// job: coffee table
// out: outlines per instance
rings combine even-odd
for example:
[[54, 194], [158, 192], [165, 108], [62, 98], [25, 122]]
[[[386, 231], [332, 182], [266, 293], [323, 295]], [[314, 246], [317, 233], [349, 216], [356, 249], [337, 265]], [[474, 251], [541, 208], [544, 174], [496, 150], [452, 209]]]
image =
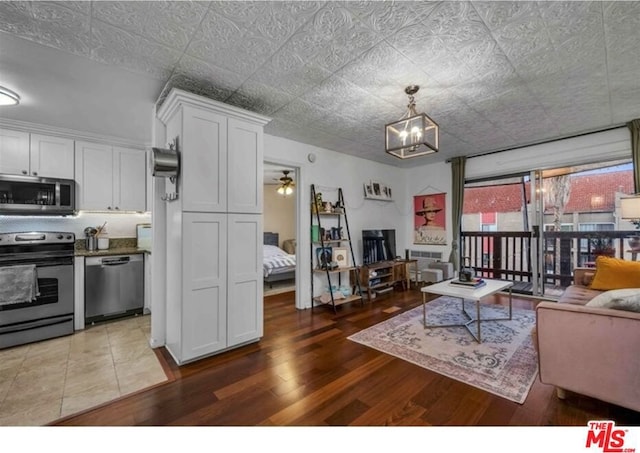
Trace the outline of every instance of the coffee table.
[[[513, 282], [499, 280], [483, 279], [487, 284], [479, 288], [468, 288], [451, 283], [451, 279], [421, 288], [422, 293], [423, 317], [424, 328], [451, 327], [456, 327], [461, 326], [465, 327], [478, 343], [481, 343], [481, 323], [489, 321], [512, 320], [512, 293], [511, 289]], [[462, 312], [469, 320], [460, 324], [436, 325], [427, 325], [426, 318], [426, 294], [428, 293], [459, 298], [462, 302], [461, 306]], [[480, 303], [481, 299], [507, 289], [508, 289], [509, 297], [509, 314], [508, 318], [481, 318], [480, 313]], [[467, 300], [475, 302], [475, 318], [467, 312], [466, 305]], [[475, 323], [475, 332], [470, 326]]]

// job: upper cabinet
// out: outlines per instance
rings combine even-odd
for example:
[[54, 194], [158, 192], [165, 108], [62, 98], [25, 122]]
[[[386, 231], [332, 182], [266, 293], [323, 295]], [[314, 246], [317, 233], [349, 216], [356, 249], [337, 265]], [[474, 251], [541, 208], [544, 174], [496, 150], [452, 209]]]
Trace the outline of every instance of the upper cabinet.
[[69, 139], [36, 134], [31, 134], [30, 141], [30, 168], [32, 176], [38, 176], [68, 179], [74, 179], [74, 141]]
[[146, 152], [139, 150], [116, 147], [97, 143], [76, 141], [75, 154], [75, 178], [78, 185], [77, 189], [78, 198], [77, 209], [84, 210], [134, 211], [146, 211]]
[[5, 174], [25, 175], [69, 179], [74, 179], [74, 141], [70, 139], [10, 130], [6, 129], [0, 129], [0, 173]]
[[177, 90], [169, 96], [159, 111], [158, 117], [166, 127], [166, 140], [171, 143], [177, 137], [180, 154], [181, 175], [179, 181], [182, 210], [192, 212], [261, 213], [263, 208], [262, 185], [263, 173], [263, 127], [269, 120], [260, 115]]

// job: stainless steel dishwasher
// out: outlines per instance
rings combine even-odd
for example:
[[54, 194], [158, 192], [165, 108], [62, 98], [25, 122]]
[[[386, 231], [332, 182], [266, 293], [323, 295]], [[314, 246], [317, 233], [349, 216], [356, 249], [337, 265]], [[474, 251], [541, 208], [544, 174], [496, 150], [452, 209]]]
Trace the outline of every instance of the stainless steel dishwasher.
[[144, 263], [142, 253], [132, 255], [123, 255], [92, 257], [85, 258], [85, 323], [88, 324], [114, 318], [142, 313], [144, 304]]

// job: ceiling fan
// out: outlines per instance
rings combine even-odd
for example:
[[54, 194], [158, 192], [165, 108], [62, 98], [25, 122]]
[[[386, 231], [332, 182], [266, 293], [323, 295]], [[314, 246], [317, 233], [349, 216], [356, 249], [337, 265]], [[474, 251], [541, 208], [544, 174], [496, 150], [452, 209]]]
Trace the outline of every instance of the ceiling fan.
[[290, 171], [288, 170], [283, 170], [284, 176], [277, 180], [281, 182], [277, 190], [277, 193], [283, 195], [290, 195], [293, 191], [293, 187], [295, 187], [295, 184], [293, 180], [289, 175]]

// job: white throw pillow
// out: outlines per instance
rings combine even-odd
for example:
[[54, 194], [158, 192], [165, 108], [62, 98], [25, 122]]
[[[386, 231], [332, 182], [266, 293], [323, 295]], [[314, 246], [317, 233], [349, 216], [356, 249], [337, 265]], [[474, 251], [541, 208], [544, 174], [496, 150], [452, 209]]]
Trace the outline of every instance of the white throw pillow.
[[640, 288], [628, 288], [626, 289], [619, 289], [607, 291], [595, 297], [585, 305], [585, 306], [600, 308], [609, 308], [613, 309], [640, 312]]

